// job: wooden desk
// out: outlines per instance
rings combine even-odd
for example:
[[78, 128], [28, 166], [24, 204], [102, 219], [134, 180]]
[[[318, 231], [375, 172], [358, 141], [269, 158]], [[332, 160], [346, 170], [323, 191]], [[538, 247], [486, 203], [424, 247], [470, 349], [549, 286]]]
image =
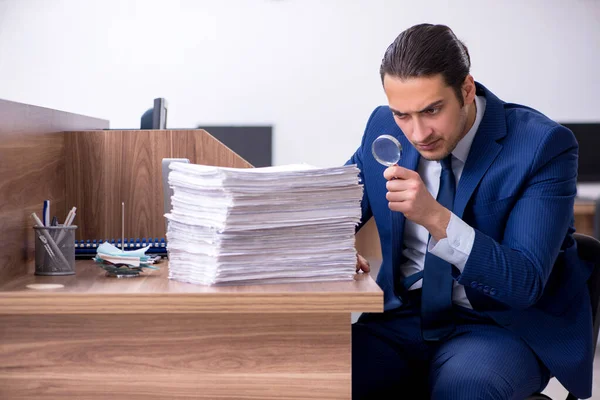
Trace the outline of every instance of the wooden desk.
[[[167, 280], [167, 263], [160, 263], [161, 270], [146, 273], [144, 277], [128, 279], [106, 278], [102, 270], [89, 261], [78, 261], [75, 277], [39, 277], [29, 273], [0, 284], [0, 399], [180, 399], [184, 398], [227, 399], [351, 399], [350, 311], [382, 312], [384, 295], [369, 275], [357, 275], [354, 281], [310, 284], [207, 287]], [[29, 283], [62, 283], [65, 288], [47, 291], [26, 289]]]

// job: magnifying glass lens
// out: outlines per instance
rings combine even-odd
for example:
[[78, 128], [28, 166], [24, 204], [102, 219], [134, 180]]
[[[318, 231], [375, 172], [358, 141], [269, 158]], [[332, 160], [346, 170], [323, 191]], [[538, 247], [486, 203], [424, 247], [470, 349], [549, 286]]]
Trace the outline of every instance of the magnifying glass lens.
[[385, 166], [391, 166], [396, 164], [400, 161], [402, 152], [402, 147], [399, 141], [394, 137], [390, 135], [381, 135], [374, 140], [372, 144], [372, 153], [375, 159], [381, 164]]

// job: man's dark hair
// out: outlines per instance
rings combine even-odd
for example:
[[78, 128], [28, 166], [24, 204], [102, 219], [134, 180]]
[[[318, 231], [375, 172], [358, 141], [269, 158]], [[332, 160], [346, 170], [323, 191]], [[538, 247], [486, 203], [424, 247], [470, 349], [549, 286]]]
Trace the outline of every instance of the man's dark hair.
[[421, 77], [430, 77], [441, 73], [446, 84], [453, 88], [462, 107], [464, 103], [461, 89], [464, 81], [470, 70], [470, 58], [467, 47], [458, 39], [450, 28], [444, 25], [418, 24], [402, 32], [387, 49], [381, 63], [380, 72], [382, 84], [385, 74], [402, 79]]

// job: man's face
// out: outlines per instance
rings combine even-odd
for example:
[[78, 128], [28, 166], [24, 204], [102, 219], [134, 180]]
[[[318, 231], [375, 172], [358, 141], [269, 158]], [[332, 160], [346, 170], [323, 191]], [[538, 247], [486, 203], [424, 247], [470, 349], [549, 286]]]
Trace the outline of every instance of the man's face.
[[408, 139], [425, 159], [432, 160], [441, 160], [451, 153], [462, 138], [466, 133], [467, 114], [468, 106], [473, 100], [472, 96], [466, 96], [465, 104], [462, 108], [453, 89], [445, 84], [442, 76], [439, 74], [432, 77], [421, 77], [402, 80], [397, 77], [385, 75], [383, 84], [390, 108], [393, 112], [395, 121]]

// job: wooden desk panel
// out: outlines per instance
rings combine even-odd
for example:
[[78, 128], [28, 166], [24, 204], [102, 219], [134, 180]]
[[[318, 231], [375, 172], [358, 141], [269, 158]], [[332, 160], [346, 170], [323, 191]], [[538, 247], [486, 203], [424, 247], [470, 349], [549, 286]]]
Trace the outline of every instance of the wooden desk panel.
[[51, 202], [51, 214], [56, 216], [62, 221], [66, 215], [65, 188], [65, 156], [64, 135], [62, 131], [74, 129], [97, 129], [108, 128], [108, 121], [89, 117], [0, 99], [0, 219], [2, 227], [0, 231], [0, 243], [2, 243], [2, 257], [0, 257], [0, 279], [25, 273], [27, 261], [32, 259], [34, 246], [31, 213], [35, 212], [42, 218], [42, 202], [48, 198]]
[[121, 203], [125, 201], [125, 238], [165, 238], [165, 226], [162, 179], [162, 158], [188, 158], [192, 163], [210, 165], [243, 168], [252, 166], [204, 130], [111, 130], [107, 131], [83, 131], [66, 133], [66, 153], [73, 155], [66, 160], [66, 203], [79, 207], [75, 222], [78, 226], [77, 239], [115, 239], [121, 237]]
[[[0, 292], [0, 399], [79, 399], [84, 400], [119, 399], [351, 399], [351, 311], [382, 312], [384, 295], [368, 274], [359, 274], [351, 281], [266, 285], [208, 287], [167, 280], [167, 263], [160, 263], [161, 269], [139, 278], [125, 279], [107, 278], [99, 267], [88, 261], [78, 261], [75, 276], [53, 277], [34, 276], [32, 272], [2, 284]], [[61, 283], [65, 288], [49, 291], [26, 289], [28, 283]]]
[[350, 315], [345, 313], [329, 314], [243, 314], [144, 315], [62, 315], [0, 316], [0, 359], [0, 399], [40, 399], [115, 400], [152, 399], [350, 399], [351, 378], [350, 333]]
[[[91, 261], [77, 261], [76, 274], [69, 276], [36, 276], [31, 273], [14, 278], [0, 285], [0, 315], [13, 314], [105, 314], [212, 313], [250, 312], [277, 313], [320, 313], [364, 311], [382, 312], [382, 291], [368, 274], [355, 274], [355, 280], [349, 281], [233, 286], [204, 286], [168, 280], [168, 263], [162, 262], [158, 271], [147, 270], [142, 277], [125, 279], [106, 278], [103, 270]], [[59, 283], [64, 285], [63, 289], [43, 290], [27, 290], [27, 285], [34, 283]]]

